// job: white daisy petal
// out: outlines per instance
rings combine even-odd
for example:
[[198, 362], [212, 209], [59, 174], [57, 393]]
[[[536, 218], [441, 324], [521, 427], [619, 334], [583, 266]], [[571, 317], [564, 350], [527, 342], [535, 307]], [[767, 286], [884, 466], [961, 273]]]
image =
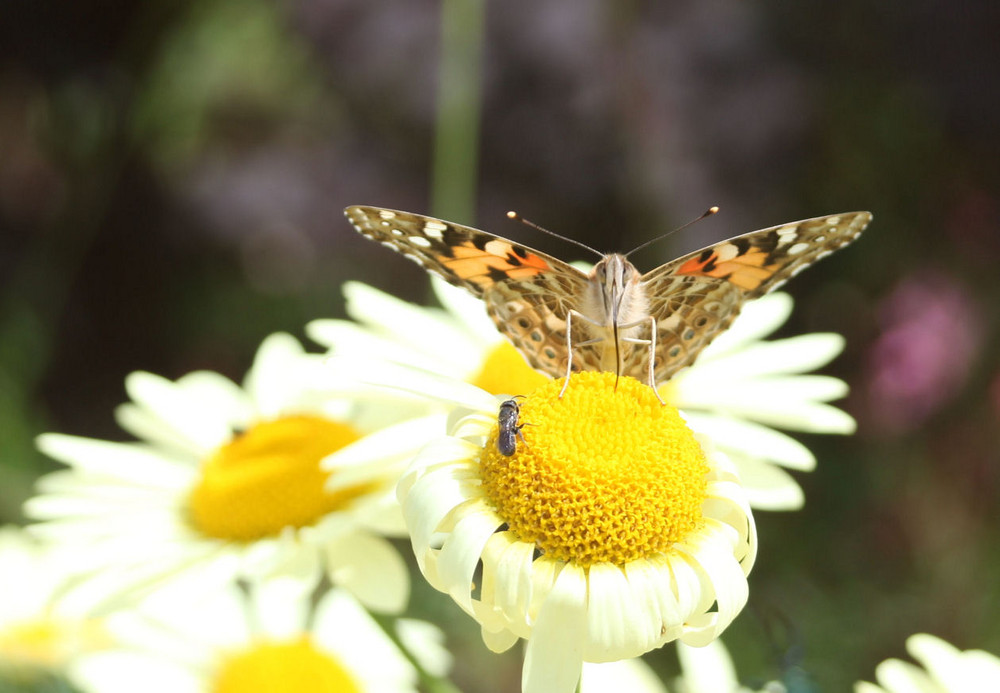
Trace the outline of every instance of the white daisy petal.
[[[439, 555], [438, 572], [441, 578], [451, 584], [472, 584], [479, 557], [487, 542], [496, 531], [497, 523], [494, 518], [476, 513], [467, 515], [456, 522], [452, 532], [454, 539], [445, 546]], [[467, 611], [472, 611], [471, 596], [468, 589], [457, 591], [451, 595], [461, 607]]]
[[244, 386], [256, 405], [259, 415], [265, 418], [273, 418], [296, 406], [301, 394], [301, 384], [308, 376], [302, 375], [320, 364], [317, 356], [312, 364], [305, 358], [305, 354], [300, 344], [291, 335], [279, 333], [269, 336], [263, 341], [256, 356], [254, 366], [248, 375]]
[[424, 670], [437, 677], [442, 678], [446, 676], [452, 667], [454, 659], [451, 653], [446, 647], [444, 636], [441, 630], [431, 624], [424, 621], [403, 618], [396, 621], [396, 632], [405, 649], [411, 653], [420, 663]]
[[634, 598], [625, 575], [619, 567], [609, 564], [595, 564], [589, 570], [590, 598], [588, 604], [587, 615], [589, 622], [588, 630], [596, 635], [595, 639], [601, 643], [600, 651], [585, 650], [584, 655], [588, 661], [614, 661], [634, 655], [635, 645], [632, 625], [638, 620], [643, 620], [643, 616], [638, 609], [638, 603]]
[[406, 564], [392, 545], [384, 539], [360, 532], [344, 538], [328, 548], [326, 559], [331, 579], [339, 586], [344, 588], [364, 604], [373, 610], [394, 613], [404, 608], [409, 596], [409, 582]]
[[920, 666], [894, 659], [885, 660], [877, 666], [875, 672], [878, 685], [862, 682], [855, 683], [855, 693], [964, 693], [968, 691], [984, 691], [993, 689], [995, 682], [1000, 681], [1000, 658], [982, 650], [972, 650], [962, 651], [937, 637], [926, 634], [916, 634], [907, 639], [906, 647], [910, 654], [919, 662]]
[[137, 438], [147, 442], [159, 448], [173, 452], [185, 457], [196, 457], [203, 452], [203, 448], [198, 444], [178, 436], [177, 432], [149, 410], [133, 403], [125, 403], [115, 408], [114, 413], [115, 420], [123, 429]]
[[[383, 333], [400, 335], [418, 353], [437, 355], [441, 353], [441, 343], [455, 346], [449, 352], [456, 355], [469, 354], [472, 359], [478, 345], [470, 341], [468, 332], [448, 318], [446, 314], [439, 310], [421, 308], [358, 282], [347, 282], [344, 286], [347, 312], [358, 321], [372, 326]], [[459, 373], [465, 373], [475, 367], [476, 361], [452, 363]]]
[[572, 691], [579, 681], [583, 658], [583, 638], [587, 625], [587, 581], [582, 569], [573, 565], [566, 565], [559, 574], [539, 614], [526, 649], [522, 678], [522, 693], [550, 693], [560, 691]]
[[132, 652], [119, 651], [92, 655], [73, 666], [73, 678], [84, 693], [134, 693], [138, 683], [144, 692], [155, 693], [204, 693], [204, 684], [195, 673], [175, 666], [154, 656]]
[[384, 360], [389, 361], [405, 358], [406, 362], [416, 367], [431, 370], [439, 369], [444, 365], [439, 355], [424, 354], [414, 350], [402, 353], [398, 343], [390, 339], [374, 334], [367, 328], [350, 321], [326, 319], [312, 321], [306, 327], [307, 333], [311, 339], [331, 349], [332, 353], [337, 357], [362, 355], [365, 359], [376, 361]]
[[250, 605], [250, 612], [261, 633], [274, 640], [291, 640], [307, 626], [311, 595], [315, 585], [308, 586], [300, 580], [281, 577], [262, 580], [256, 583]]
[[188, 398], [180, 387], [165, 378], [146, 372], [135, 372], [126, 377], [125, 385], [131, 399], [147, 410], [154, 411], [159, 419], [193, 448], [204, 451], [212, 449], [231, 436], [231, 429], [228, 421], [213, 414], [206, 416], [205, 411], [193, 409]]
[[604, 693], [615, 690], [633, 693], [667, 693], [667, 689], [652, 670], [640, 659], [628, 659], [615, 662], [601, 663], [584, 662], [580, 686], [580, 693]]
[[720, 640], [715, 640], [701, 647], [692, 647], [683, 643], [678, 643], [677, 652], [684, 675], [684, 688], [689, 693], [697, 693], [715, 691], [736, 693], [739, 689], [739, 683], [733, 661]]
[[37, 440], [37, 445], [43, 453], [72, 466], [80, 472], [110, 476], [124, 481], [153, 485], [161, 484], [172, 485], [178, 482], [190, 482], [190, 471], [183, 466], [151, 449], [136, 444], [108, 442], [61, 434], [41, 434]]
[[431, 276], [431, 284], [436, 296], [449, 313], [458, 318], [458, 322], [470, 331], [470, 336], [479, 346], [488, 348], [502, 340], [495, 325], [484, 309], [482, 302], [465, 291], [452, 286], [437, 276]]
[[327, 482], [327, 490], [333, 491], [352, 486], [385, 473], [385, 469], [399, 465], [400, 461], [408, 461], [426, 442], [429, 436], [442, 435], [445, 429], [446, 416], [441, 413], [401, 423], [370, 434], [324, 458], [322, 468], [333, 473]]
[[815, 458], [808, 448], [786, 434], [748, 420], [713, 414], [682, 411], [682, 415], [695, 432], [708, 438], [713, 445], [730, 453], [737, 453], [750, 457], [760, 455], [762, 451], [766, 451], [767, 459], [777, 464], [802, 471], [812, 471], [815, 467]]
[[740, 477], [748, 500], [755, 509], [774, 511], [786, 511], [797, 510], [804, 506], [805, 499], [802, 489], [789, 474], [779, 467], [750, 458], [744, 458], [739, 461]]

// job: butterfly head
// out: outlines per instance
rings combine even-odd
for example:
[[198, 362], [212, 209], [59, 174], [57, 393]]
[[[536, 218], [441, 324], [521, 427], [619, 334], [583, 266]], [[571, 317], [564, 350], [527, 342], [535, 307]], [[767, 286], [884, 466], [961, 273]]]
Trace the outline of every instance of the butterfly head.
[[628, 323], [635, 319], [632, 314], [638, 306], [644, 306], [645, 302], [642, 297], [641, 275], [635, 266], [621, 254], [609, 254], [594, 266], [591, 275], [591, 285], [594, 295], [591, 302], [595, 304], [591, 313], [592, 318], [602, 317], [601, 322], [607, 325]]

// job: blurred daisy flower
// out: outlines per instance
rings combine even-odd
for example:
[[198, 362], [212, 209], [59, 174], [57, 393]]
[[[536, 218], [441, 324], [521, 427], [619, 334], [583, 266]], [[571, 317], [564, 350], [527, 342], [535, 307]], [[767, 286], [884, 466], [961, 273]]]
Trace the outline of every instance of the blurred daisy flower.
[[616, 690], [632, 693], [668, 693], [667, 689], [651, 668], [640, 657], [612, 662], [602, 663], [583, 662], [579, 693], [605, 693]]
[[485, 644], [495, 652], [505, 651], [522, 638], [528, 640], [521, 685], [525, 692], [570, 693], [579, 681], [583, 662], [608, 662], [631, 658], [676, 639], [695, 645], [708, 644], [726, 628], [747, 602], [747, 576], [756, 554], [756, 527], [734, 470], [721, 452], [707, 455], [675, 409], [660, 404], [651, 388], [628, 377], [615, 384], [614, 373], [574, 373], [571, 386], [560, 400], [561, 380], [549, 380], [521, 400], [519, 419], [523, 436], [510, 456], [498, 450], [498, 401], [492, 394], [468, 384], [414, 369], [408, 381], [400, 368], [390, 382], [448, 402], [470, 413], [455, 420], [449, 436], [426, 446], [400, 480], [398, 492], [419, 567], [431, 586], [448, 594], [480, 624]]
[[682, 676], [677, 681], [675, 687], [676, 693], [786, 693], [787, 687], [776, 681], [767, 682], [760, 690], [742, 686], [739, 682], [733, 661], [722, 641], [718, 639], [703, 647], [690, 647], [680, 643], [677, 650], [682, 672]]
[[6, 690], [5, 684], [31, 686], [46, 678], [71, 675], [70, 666], [76, 656], [110, 646], [114, 642], [98, 620], [75, 617], [61, 612], [53, 605], [52, 600], [64, 577], [66, 567], [61, 556], [20, 529], [13, 527], [1, 527], [0, 532], [0, 690]]
[[855, 693], [961, 693], [995, 691], [1000, 683], [1000, 658], [982, 650], [960, 650], [940, 638], [926, 634], [917, 634], [907, 638], [906, 649], [921, 666], [895, 659], [889, 659], [878, 665], [875, 672], [878, 685], [859, 681], [855, 686]]
[[[708, 438], [735, 463], [752, 507], [767, 510], [795, 510], [805, 504], [802, 489], [786, 470], [811, 471], [817, 461], [807, 447], [776, 428], [802, 432], [846, 434], [855, 431], [855, 420], [827, 402], [846, 396], [848, 387], [841, 379], [807, 373], [828, 364], [845, 347], [843, 337], [830, 333], [816, 333], [768, 342], [764, 338], [785, 323], [794, 305], [788, 293], [774, 293], [747, 304], [729, 329], [714, 340], [700, 355], [696, 362], [659, 388], [664, 401], [679, 409], [693, 431]], [[310, 337], [340, 355], [376, 355], [469, 382], [493, 394], [527, 394], [550, 379], [530, 368], [512, 345], [503, 338], [485, 312], [481, 301], [435, 277], [431, 282], [444, 310], [413, 305], [360, 283], [350, 282], [344, 285], [348, 314], [357, 321], [317, 320], [306, 326]]]
[[186, 579], [202, 585], [285, 574], [310, 584], [325, 567], [332, 580], [373, 610], [400, 611], [408, 600], [409, 580], [405, 562], [386, 537], [406, 534], [393, 492], [400, 473], [420, 442], [416, 433], [444, 425], [441, 418], [414, 420], [395, 427], [381, 428], [387, 421], [356, 403], [349, 386], [339, 387], [324, 356], [306, 353], [292, 336], [277, 333], [263, 341], [243, 388], [215, 372], [193, 372], [173, 382], [150, 373], [132, 373], [125, 382], [132, 401], [117, 409], [118, 422], [141, 442], [117, 443], [59, 434], [44, 434], [38, 440], [39, 449], [70, 467], [41, 478], [38, 495], [26, 502], [25, 513], [39, 522], [29, 529], [74, 551], [75, 578], [64, 600], [80, 610], [113, 606]]
[[88, 656], [77, 662], [77, 678], [84, 693], [130, 693], [139, 690], [151, 693], [334, 693], [417, 693], [420, 674], [442, 677], [450, 666], [450, 657], [442, 645], [442, 634], [427, 622], [398, 620], [395, 640], [414, 647], [409, 658], [359, 603], [343, 590], [329, 590], [313, 605], [313, 591], [281, 579], [259, 583], [247, 592], [232, 586], [213, 592], [176, 593], [168, 600], [155, 598], [136, 611], [120, 612], [107, 618], [109, 627], [127, 647]]

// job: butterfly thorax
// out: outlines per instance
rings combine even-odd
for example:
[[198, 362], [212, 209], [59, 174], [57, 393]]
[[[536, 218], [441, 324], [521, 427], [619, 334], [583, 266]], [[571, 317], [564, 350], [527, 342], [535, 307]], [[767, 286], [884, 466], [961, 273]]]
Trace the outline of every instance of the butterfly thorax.
[[595, 265], [589, 276], [587, 293], [580, 311], [595, 324], [587, 323], [587, 330], [594, 339], [604, 340], [603, 361], [604, 370], [617, 370], [617, 357], [614, 347], [616, 340], [620, 345], [622, 336], [630, 336], [639, 329], [638, 323], [648, 316], [648, 300], [641, 281], [641, 275], [635, 266], [621, 254], [609, 254]]

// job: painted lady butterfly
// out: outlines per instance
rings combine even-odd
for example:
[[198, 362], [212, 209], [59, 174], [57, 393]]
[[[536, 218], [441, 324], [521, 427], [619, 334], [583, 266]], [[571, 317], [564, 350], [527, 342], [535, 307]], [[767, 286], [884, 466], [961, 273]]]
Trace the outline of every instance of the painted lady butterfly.
[[497, 236], [469, 227], [416, 214], [366, 206], [351, 206], [344, 213], [361, 234], [391, 248], [483, 300], [490, 318], [534, 368], [553, 377], [566, 376], [563, 393], [573, 370], [602, 370], [646, 380], [653, 388], [693, 362], [700, 351], [729, 326], [746, 302], [773, 290], [812, 263], [856, 239], [873, 218], [869, 212], [853, 212], [814, 218], [751, 232], [694, 252], [643, 274], [622, 254], [606, 254], [588, 274], [565, 262]]

